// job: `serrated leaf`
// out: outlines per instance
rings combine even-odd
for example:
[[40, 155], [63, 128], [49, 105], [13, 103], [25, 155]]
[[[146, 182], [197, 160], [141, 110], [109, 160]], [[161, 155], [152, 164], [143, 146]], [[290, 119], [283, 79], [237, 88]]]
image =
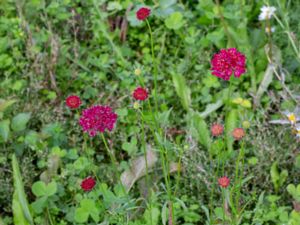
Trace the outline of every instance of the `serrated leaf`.
[[11, 123], [12, 130], [17, 131], [21, 131], [25, 129], [26, 128], [26, 124], [27, 124], [31, 116], [31, 114], [29, 113], [19, 113], [19, 114], [15, 116], [12, 120], [12, 125]]

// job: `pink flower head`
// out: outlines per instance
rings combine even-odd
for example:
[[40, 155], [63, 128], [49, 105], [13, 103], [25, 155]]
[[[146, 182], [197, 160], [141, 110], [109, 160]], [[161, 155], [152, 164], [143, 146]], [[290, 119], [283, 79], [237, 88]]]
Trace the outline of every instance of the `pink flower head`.
[[245, 130], [242, 128], [235, 128], [232, 132], [232, 136], [233, 136], [236, 141], [237, 139], [237, 141], [242, 139], [245, 135]]
[[211, 132], [212, 136], [217, 137], [223, 134], [224, 129], [223, 125], [216, 123], [212, 125], [211, 128]]
[[84, 179], [81, 183], [81, 188], [85, 191], [91, 191], [94, 187], [96, 183], [95, 179], [91, 177], [88, 177]]
[[97, 132], [103, 133], [106, 129], [110, 131], [114, 128], [117, 118], [117, 114], [113, 112], [111, 108], [108, 106], [96, 105], [91, 107], [84, 110], [80, 118], [79, 123], [82, 127], [84, 131], [85, 132], [89, 133], [90, 136], [93, 137], [97, 134]]
[[139, 87], [135, 89], [133, 93], [133, 98], [136, 100], [144, 101], [145, 100], [148, 98], [148, 94], [147, 90], [141, 87]]
[[81, 104], [81, 101], [79, 97], [74, 95], [67, 97], [66, 100], [66, 104], [69, 108], [74, 109], [78, 108]]
[[221, 49], [218, 53], [214, 54], [214, 55], [211, 61], [211, 68], [212, 74], [216, 76], [225, 80], [229, 80], [232, 74], [236, 77], [239, 78], [242, 74], [246, 72], [246, 56], [236, 50], [236, 48], [230, 48], [228, 49]]
[[144, 7], [140, 8], [136, 13], [136, 16], [138, 20], [143, 20], [147, 19], [148, 16], [149, 18], [151, 11], [151, 9]]
[[218, 181], [219, 185], [223, 188], [227, 188], [228, 187], [230, 183], [230, 179], [227, 177], [225, 176], [218, 179]]

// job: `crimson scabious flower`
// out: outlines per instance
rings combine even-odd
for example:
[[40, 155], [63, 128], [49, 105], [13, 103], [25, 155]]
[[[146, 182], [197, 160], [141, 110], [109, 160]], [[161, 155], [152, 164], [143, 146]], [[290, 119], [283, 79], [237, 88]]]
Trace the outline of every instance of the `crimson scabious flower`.
[[224, 128], [221, 124], [216, 123], [212, 125], [211, 128], [211, 132], [212, 136], [217, 137], [223, 134]]
[[225, 176], [218, 179], [218, 181], [219, 185], [223, 188], [227, 188], [228, 187], [230, 183], [230, 179], [227, 177]]
[[232, 132], [232, 136], [233, 136], [235, 140], [240, 140], [245, 136], [245, 132], [243, 128], [235, 128]]
[[117, 114], [113, 112], [111, 108], [108, 106], [96, 105], [91, 107], [84, 110], [80, 118], [79, 123], [82, 127], [84, 131], [88, 133], [91, 137], [93, 137], [98, 133], [96, 132], [104, 133], [106, 129], [110, 131], [113, 129], [117, 120]]
[[145, 100], [148, 98], [148, 94], [147, 90], [141, 87], [139, 87], [135, 89], [133, 93], [133, 98], [136, 100], [144, 101]]
[[94, 187], [96, 183], [95, 179], [91, 177], [88, 177], [84, 179], [81, 183], [81, 188], [85, 191], [91, 191]]
[[242, 74], [246, 72], [246, 56], [236, 50], [236, 48], [230, 48], [228, 49], [221, 49], [218, 53], [214, 54], [214, 55], [211, 61], [211, 68], [212, 74], [216, 76], [225, 80], [229, 80], [232, 74], [236, 77], [239, 78]]
[[81, 102], [80, 97], [73, 95], [66, 98], [66, 104], [69, 108], [74, 109], [78, 108], [81, 104]]
[[147, 19], [148, 16], [149, 18], [151, 11], [150, 9], [145, 7], [141, 7], [136, 13], [136, 16], [138, 20], [143, 20]]

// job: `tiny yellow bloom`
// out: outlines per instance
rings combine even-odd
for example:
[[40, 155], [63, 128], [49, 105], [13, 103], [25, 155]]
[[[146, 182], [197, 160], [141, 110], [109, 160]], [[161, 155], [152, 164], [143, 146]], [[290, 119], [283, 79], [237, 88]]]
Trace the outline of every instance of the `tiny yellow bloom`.
[[290, 124], [295, 124], [297, 119], [296, 118], [295, 114], [293, 113], [291, 113], [287, 115], [288, 120], [292, 123]]
[[242, 107], [247, 108], [251, 108], [252, 106], [251, 102], [249, 100], [245, 99], [244, 99], [241, 104]]
[[239, 97], [232, 100], [232, 102], [236, 104], [242, 104], [243, 100], [241, 97]]
[[142, 72], [140, 68], [136, 68], [134, 71], [134, 73], [136, 76], [140, 76]]
[[242, 124], [243, 128], [246, 129], [250, 128], [251, 125], [249, 121], [243, 121]]
[[140, 106], [139, 102], [134, 102], [133, 106], [134, 110], [135, 108], [136, 110], [140, 108]]

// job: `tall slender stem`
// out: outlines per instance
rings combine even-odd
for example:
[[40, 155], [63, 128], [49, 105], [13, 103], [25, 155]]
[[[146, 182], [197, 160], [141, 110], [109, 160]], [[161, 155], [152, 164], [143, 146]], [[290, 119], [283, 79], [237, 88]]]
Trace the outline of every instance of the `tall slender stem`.
[[[149, 176], [148, 163], [146, 147], [145, 134], [145, 130], [144, 121], [140, 115], [140, 111], [139, 114], [139, 116], [141, 121], [142, 133], [142, 148], [144, 153], [144, 157], [146, 169], [146, 181], [147, 189], [150, 201], [149, 204], [150, 211], [150, 215], [152, 215], [152, 200], [151, 196], [152, 192], [150, 186]], [[152, 220], [152, 216], [150, 216], [150, 223], [151, 225], [153, 224]], [[143, 112], [143, 109], [142, 110]]]
[[158, 106], [157, 91], [157, 84], [158, 68], [157, 63], [154, 52], [154, 46], [153, 35], [151, 27], [149, 22], [147, 18], [146, 21], [150, 35], [151, 47], [152, 58], [152, 62], [154, 67], [154, 88], [155, 94], [154, 92], [155, 104], [155, 111], [157, 114], [158, 110]]

